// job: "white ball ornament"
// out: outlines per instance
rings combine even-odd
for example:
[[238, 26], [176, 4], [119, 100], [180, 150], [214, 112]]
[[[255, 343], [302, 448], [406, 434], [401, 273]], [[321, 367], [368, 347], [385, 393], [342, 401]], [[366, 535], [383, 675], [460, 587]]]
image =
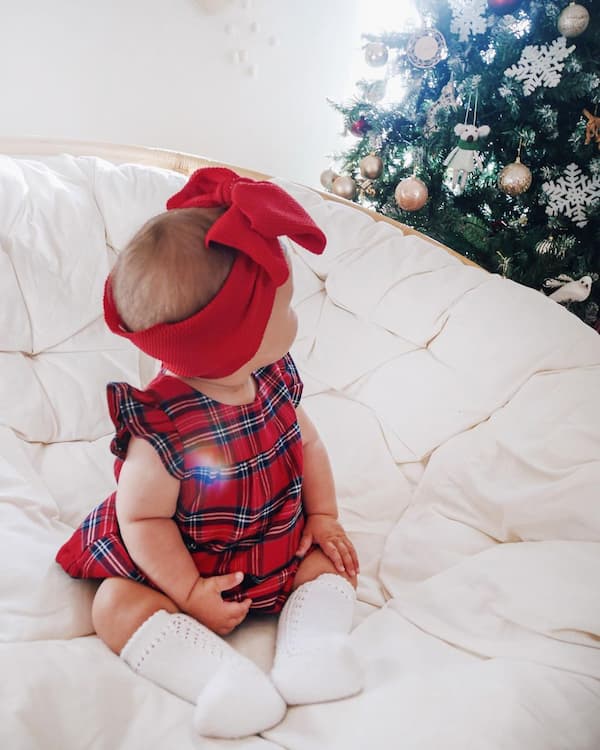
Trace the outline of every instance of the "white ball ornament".
[[339, 176], [332, 182], [332, 192], [340, 197], [350, 200], [356, 195], [356, 183], [350, 176]]
[[572, 2], [560, 13], [557, 24], [558, 30], [564, 37], [570, 38], [577, 37], [587, 29], [590, 19], [589, 11], [583, 6]]
[[407, 56], [412, 65], [421, 69], [431, 68], [438, 64], [441, 60], [447, 56], [447, 47], [445, 39], [441, 33], [435, 29], [425, 29], [427, 30], [417, 32], [409, 41], [407, 49]]
[[428, 200], [428, 189], [425, 183], [415, 176], [411, 176], [400, 181], [396, 187], [394, 195], [397, 205], [402, 209], [406, 211], [416, 211], [422, 208]]

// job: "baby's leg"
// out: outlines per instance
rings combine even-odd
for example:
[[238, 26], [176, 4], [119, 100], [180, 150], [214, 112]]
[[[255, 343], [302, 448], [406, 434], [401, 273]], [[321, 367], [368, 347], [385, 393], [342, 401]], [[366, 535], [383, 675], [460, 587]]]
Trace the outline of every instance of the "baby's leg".
[[173, 614], [179, 612], [178, 608], [166, 595], [145, 585], [123, 578], [106, 578], [101, 584], [94, 599], [92, 610], [92, 619], [96, 633], [113, 652], [120, 654], [124, 646], [143, 623], [160, 610]]
[[329, 573], [338, 575], [344, 578], [356, 589], [357, 585], [357, 576], [349, 576], [345, 571], [343, 574], [338, 571], [332, 561], [319, 547], [312, 551], [302, 560], [294, 578], [293, 591], [305, 583], [314, 580], [323, 574]]
[[281, 613], [278, 625], [275, 661], [270, 677], [288, 704], [316, 703], [351, 696], [361, 691], [363, 683], [362, 672], [351, 646], [349, 638], [354, 611], [356, 578], [339, 575], [330, 559], [319, 549], [312, 551], [302, 562], [295, 577], [293, 591]]
[[263, 731], [279, 722], [285, 714], [285, 704], [266, 675], [252, 662], [235, 651], [220, 637], [190, 616], [182, 613], [168, 597], [146, 586], [126, 579], [110, 578], [101, 584], [94, 600], [92, 615], [95, 628], [100, 638], [138, 674], [196, 706], [194, 717], [194, 728], [202, 735], [227, 738], [240, 737]]

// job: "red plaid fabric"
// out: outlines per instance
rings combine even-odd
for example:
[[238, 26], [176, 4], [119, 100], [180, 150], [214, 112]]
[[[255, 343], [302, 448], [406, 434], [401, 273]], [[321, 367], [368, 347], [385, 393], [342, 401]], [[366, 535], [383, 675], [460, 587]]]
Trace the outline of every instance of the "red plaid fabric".
[[[223, 594], [225, 599], [237, 601], [249, 596], [253, 599], [252, 608], [265, 612], [278, 612], [289, 594], [300, 560], [295, 556], [304, 524], [301, 500], [302, 472], [302, 442], [294, 408], [299, 403], [303, 385], [290, 355], [254, 373], [258, 392], [252, 405], [231, 406], [212, 400], [176, 378], [161, 372], [143, 392], [125, 383], [110, 383], [107, 388], [109, 412], [117, 430], [110, 449], [116, 455], [115, 474], [117, 481], [131, 435], [145, 439], [155, 448], [167, 470], [181, 482], [175, 518], [183, 539], [202, 577], [243, 570], [245, 578], [239, 586]], [[114, 492], [91, 512], [57, 554], [57, 562], [73, 577], [89, 578], [124, 577], [152, 585], [131, 559], [118, 531]]]

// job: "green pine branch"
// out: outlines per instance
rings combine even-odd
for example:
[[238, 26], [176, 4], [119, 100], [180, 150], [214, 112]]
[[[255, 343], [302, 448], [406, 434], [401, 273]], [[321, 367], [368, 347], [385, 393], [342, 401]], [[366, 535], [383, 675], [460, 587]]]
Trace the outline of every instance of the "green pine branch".
[[[348, 147], [336, 156], [336, 172], [351, 175], [359, 185], [366, 184], [360, 173], [360, 160], [374, 149], [384, 163], [382, 176], [358, 192], [357, 199], [431, 236], [491, 270], [538, 289], [546, 278], [563, 273], [576, 277], [600, 272], [600, 201], [587, 205], [587, 225], [581, 226], [564, 214], [548, 216], [548, 197], [542, 187], [546, 181], [559, 179], [569, 163], [577, 164], [588, 178], [600, 174], [600, 154], [596, 141], [585, 145], [587, 120], [582, 109], [593, 113], [600, 108], [600, 2], [586, 0], [591, 22], [583, 35], [567, 41], [577, 49], [568, 56], [558, 86], [541, 85], [526, 97], [522, 82], [505, 75], [509, 67], [520, 64], [524, 48], [529, 45], [547, 45], [558, 38], [557, 21], [567, 2], [523, 1], [513, 17], [491, 17], [486, 32], [463, 43], [451, 30], [452, 12], [447, 1], [425, 0], [422, 10], [447, 41], [447, 57], [427, 71], [413, 66], [405, 54], [414, 32], [395, 29], [380, 35], [365, 35], [365, 42], [378, 41], [387, 45], [395, 70], [408, 80], [408, 94], [401, 103], [368, 101], [374, 85], [381, 88], [383, 81], [364, 79], [358, 83], [356, 96], [348, 102], [331, 102], [347, 132], [359, 121], [369, 129], [360, 136], [348, 135]], [[470, 123], [473, 118], [475, 81], [478, 101], [477, 125], [490, 125], [490, 136], [480, 142], [484, 171], [472, 173], [462, 194], [453, 191], [444, 160], [457, 144], [454, 126], [465, 121], [466, 105], [471, 95]], [[521, 160], [532, 170], [532, 185], [525, 193], [511, 198], [498, 187], [498, 179], [503, 167], [514, 162], [521, 143]], [[428, 185], [429, 201], [416, 212], [402, 211], [395, 203], [394, 192], [398, 182], [414, 173]], [[572, 311], [594, 325], [593, 305], [600, 306], [600, 282], [594, 284], [589, 302], [571, 306]], [[441, 106], [438, 101], [445, 85], [452, 80], [458, 100], [455, 107]]]

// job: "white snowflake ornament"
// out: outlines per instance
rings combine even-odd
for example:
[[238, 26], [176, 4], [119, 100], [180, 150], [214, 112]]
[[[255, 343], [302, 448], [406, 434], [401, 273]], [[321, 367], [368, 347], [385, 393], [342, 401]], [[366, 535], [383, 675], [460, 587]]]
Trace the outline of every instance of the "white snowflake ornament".
[[484, 34], [487, 29], [487, 21], [486, 17], [487, 7], [487, 0], [448, 0], [452, 11], [452, 19], [450, 28], [453, 33], [457, 34], [461, 42], [466, 43], [471, 35]]
[[548, 197], [548, 204], [545, 212], [550, 216], [556, 216], [561, 213], [574, 222], [577, 226], [583, 228], [588, 224], [586, 209], [596, 201], [600, 199], [600, 175], [596, 174], [590, 177], [582, 173], [580, 167], [574, 163], [570, 163], [565, 169], [564, 173], [557, 180], [544, 182], [541, 187]]
[[575, 46], [566, 47], [567, 42], [566, 38], [561, 36], [553, 41], [550, 45], [543, 45], [539, 46], [529, 45], [524, 48], [518, 63], [505, 70], [505, 75], [523, 82], [523, 91], [525, 96], [530, 95], [537, 87], [544, 86], [550, 88], [557, 86], [560, 82], [565, 59], [575, 50]]

